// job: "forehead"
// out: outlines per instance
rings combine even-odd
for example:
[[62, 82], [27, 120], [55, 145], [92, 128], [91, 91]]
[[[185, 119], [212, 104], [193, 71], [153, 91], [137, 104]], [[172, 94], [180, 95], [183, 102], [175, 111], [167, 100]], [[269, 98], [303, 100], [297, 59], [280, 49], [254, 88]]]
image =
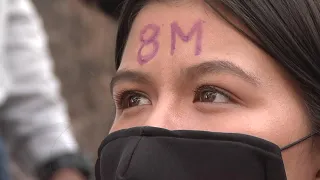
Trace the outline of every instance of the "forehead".
[[[135, 19], [127, 42], [119, 69], [120, 70], [126, 69], [138, 71], [142, 71], [148, 74], [172, 74], [174, 71], [184, 69], [195, 64], [206, 61], [211, 61], [215, 59], [222, 60], [227, 60], [233, 63], [252, 74], [256, 74], [259, 72], [261, 76], [266, 75], [270, 80], [270, 71], [274, 71], [276, 66], [269, 56], [219, 16], [203, 1], [181, 1], [178, 3], [163, 3], [153, 2], [145, 6], [139, 13]], [[262, 66], [264, 71], [260, 72]], [[235, 21], [236, 25], [239, 24]]]

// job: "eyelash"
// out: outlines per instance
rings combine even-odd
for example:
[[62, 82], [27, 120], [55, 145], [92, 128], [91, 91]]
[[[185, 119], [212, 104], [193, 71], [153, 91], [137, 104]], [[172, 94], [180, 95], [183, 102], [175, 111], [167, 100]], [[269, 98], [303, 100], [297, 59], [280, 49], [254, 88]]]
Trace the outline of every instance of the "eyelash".
[[137, 90], [125, 90], [120, 92], [115, 95], [114, 99], [117, 109], [122, 110], [122, 109], [126, 109], [128, 107], [125, 107], [124, 102], [125, 104], [125, 99], [130, 97], [131, 96], [140, 96], [150, 99], [145, 95], [146, 94], [142, 92]]
[[233, 97], [230, 93], [223, 89], [213, 85], [200, 85], [202, 86], [198, 86], [194, 91], [195, 97], [193, 101], [194, 102], [196, 102], [196, 98], [199, 94], [202, 91], [206, 90], [211, 91], [215, 91], [215, 92], [220, 94], [224, 96], [230, 100], [232, 102], [234, 102], [234, 98]]
[[[114, 96], [114, 100], [116, 104], [117, 109], [121, 110], [126, 109], [131, 107], [125, 107], [128, 106], [124, 104], [129, 103], [125, 101], [129, 100], [127, 99], [133, 96], [139, 96], [148, 99], [150, 99], [146, 94], [140, 91], [136, 90], [125, 90], [118, 93]], [[197, 102], [197, 99], [200, 93], [206, 90], [209, 91], [213, 91], [220, 94], [224, 96], [230, 100], [230, 102], [234, 102], [235, 101], [233, 95], [225, 90], [221, 88], [211, 85], [200, 85], [202, 86], [198, 86], [194, 91], [194, 98], [193, 103]]]

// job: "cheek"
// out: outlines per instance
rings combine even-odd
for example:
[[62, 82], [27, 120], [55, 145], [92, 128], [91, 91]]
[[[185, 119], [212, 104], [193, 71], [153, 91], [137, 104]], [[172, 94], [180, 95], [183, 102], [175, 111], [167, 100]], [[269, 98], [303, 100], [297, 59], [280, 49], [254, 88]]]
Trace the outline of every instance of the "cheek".
[[183, 129], [197, 129], [215, 132], [227, 132], [247, 134], [265, 139], [274, 143], [281, 147], [287, 145], [296, 140], [300, 139], [308, 134], [307, 120], [304, 116], [304, 114], [292, 107], [282, 107], [279, 105], [270, 103], [272, 104], [250, 109], [245, 107], [231, 108], [225, 111], [217, 113], [203, 113], [198, 111], [193, 108], [189, 109], [189, 113], [181, 119], [183, 125]]
[[304, 179], [309, 180], [314, 179], [317, 170], [315, 167], [313, 163], [314, 156], [313, 156], [311, 148], [312, 148], [312, 141], [309, 140], [301, 143], [294, 147], [283, 152], [282, 154], [286, 172], [288, 180], [299, 180]]
[[243, 112], [242, 116], [243, 120], [247, 126], [247, 130], [255, 136], [263, 138], [276, 144], [281, 148], [293, 142], [302, 138], [309, 134], [308, 120], [304, 113], [299, 106], [295, 106], [294, 103], [285, 103], [286, 105], [279, 104], [279, 102], [272, 101], [264, 106], [257, 109], [253, 109], [249, 111]]
[[262, 138], [277, 144], [279, 145], [284, 144], [288, 142], [288, 138], [286, 138], [286, 133], [280, 131], [285, 127], [285, 123], [280, 120], [267, 110], [263, 109], [248, 109], [241, 107], [241, 108], [230, 110], [226, 112], [214, 114], [199, 114], [195, 116], [200, 122], [194, 122], [194, 125], [191, 127], [195, 127], [198, 129], [203, 129], [209, 131], [217, 132], [236, 133], [246, 134]]
[[227, 132], [247, 134], [265, 139], [274, 143], [281, 147], [301, 138], [308, 134], [308, 129], [306, 125], [306, 119], [300, 111], [293, 107], [286, 106], [282, 106], [275, 102], [271, 103], [255, 108], [247, 108], [243, 107], [233, 108], [227, 108], [220, 112], [214, 112], [204, 113], [198, 110], [195, 105], [189, 102], [179, 101], [174, 101], [175, 103], [168, 106], [169, 103], [158, 104], [157, 106], [153, 107], [136, 108], [133, 113], [128, 111], [117, 115], [111, 131], [138, 126], [150, 125], [151, 126], [163, 126], [168, 129], [178, 129], [201, 130], [216, 132]]
[[125, 111], [117, 112], [115, 119], [111, 128], [110, 133], [113, 132], [123, 129], [125, 129], [140, 126], [144, 126], [150, 114], [152, 107], [150, 106], [140, 106], [142, 107], [137, 107], [130, 109], [126, 109]]

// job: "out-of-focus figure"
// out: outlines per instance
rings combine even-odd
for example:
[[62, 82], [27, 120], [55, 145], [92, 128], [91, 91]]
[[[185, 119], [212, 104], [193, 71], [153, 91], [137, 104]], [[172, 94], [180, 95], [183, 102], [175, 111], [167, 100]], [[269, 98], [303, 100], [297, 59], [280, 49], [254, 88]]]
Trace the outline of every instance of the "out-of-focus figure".
[[[0, 0], [0, 119], [1, 137], [6, 143], [6, 148], [0, 144], [0, 149], [8, 149], [19, 165], [24, 171], [37, 176], [43, 180], [84, 180], [89, 179], [90, 174], [90, 167], [86, 160], [81, 155], [76, 141], [72, 135], [68, 119], [68, 114], [66, 105], [60, 94], [60, 85], [53, 72], [53, 63], [47, 48], [47, 42], [45, 33], [43, 29], [41, 20], [30, 0]], [[0, 150], [0, 161], [3, 162], [0, 166], [0, 180], [6, 180], [9, 178], [5, 171], [7, 159], [4, 153]]]

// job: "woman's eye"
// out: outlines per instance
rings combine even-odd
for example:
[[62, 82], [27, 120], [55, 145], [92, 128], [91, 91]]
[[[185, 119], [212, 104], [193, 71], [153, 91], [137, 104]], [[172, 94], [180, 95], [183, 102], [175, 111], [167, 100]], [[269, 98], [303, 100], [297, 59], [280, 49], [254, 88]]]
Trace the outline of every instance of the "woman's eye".
[[139, 92], [127, 91], [120, 94], [116, 97], [116, 103], [118, 108], [121, 109], [125, 109], [137, 106], [146, 105], [150, 105], [151, 103], [151, 102], [146, 96]]
[[195, 96], [193, 102], [197, 102], [214, 103], [227, 103], [231, 101], [231, 99], [229, 95], [225, 92], [216, 87], [212, 86], [202, 86], [198, 88], [197, 88], [195, 92]]

